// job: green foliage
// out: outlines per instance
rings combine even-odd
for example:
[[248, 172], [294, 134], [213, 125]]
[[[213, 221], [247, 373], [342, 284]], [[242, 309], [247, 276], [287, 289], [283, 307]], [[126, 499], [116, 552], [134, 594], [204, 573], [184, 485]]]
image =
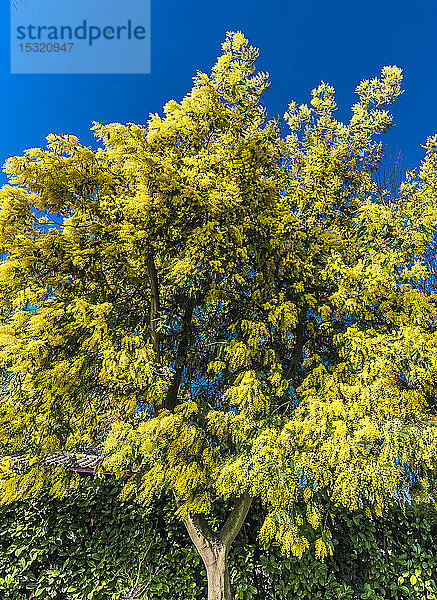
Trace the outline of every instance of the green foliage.
[[[0, 596], [5, 600], [27, 600], [32, 592], [35, 598], [60, 600], [157, 600], [163, 597], [178, 600], [203, 600], [206, 595], [206, 574], [199, 555], [190, 543], [183, 526], [175, 517], [173, 505], [160, 498], [150, 510], [117, 498], [121, 483], [113, 481], [94, 481], [87, 479], [81, 481], [78, 492], [66, 500], [43, 497], [35, 501], [20, 501], [2, 509], [0, 531]], [[437, 512], [429, 507], [390, 512], [390, 516], [372, 521], [358, 511], [346, 516], [334, 508], [334, 553], [322, 564], [308, 550], [301, 559], [282, 557], [277, 546], [264, 550], [255, 539], [262, 522], [261, 507], [258, 502], [234, 543], [230, 555], [230, 570], [235, 600], [253, 600], [297, 598], [301, 600], [347, 600], [355, 598], [374, 600], [434, 600], [437, 596], [437, 561], [434, 542], [437, 534]], [[229, 508], [223, 504], [209, 523], [217, 526]]]
[[[310, 104], [290, 103], [283, 119], [269, 120], [261, 97], [270, 84], [268, 74], [255, 72], [258, 52], [240, 32], [229, 32], [210, 75], [198, 71], [192, 88], [180, 102], [167, 101], [162, 115], [152, 114], [146, 124], [94, 124], [99, 149], [84, 147], [76, 136], [49, 134], [46, 147], [32, 148], [5, 163], [10, 182], [0, 190], [0, 456], [0, 505], [28, 499], [47, 492], [60, 499], [75, 491], [78, 480], [62, 466], [46, 469], [47, 457], [63, 451], [80, 452], [91, 447], [104, 458], [96, 467], [127, 482], [120, 496], [150, 507], [163, 492], [176, 499], [177, 511], [207, 566], [210, 590], [218, 587], [217, 547], [224, 558], [254, 499], [261, 501], [265, 518], [258, 535], [262, 543], [278, 544], [286, 557], [304, 557], [311, 547], [316, 558], [333, 555], [335, 535], [328, 518], [331, 505], [378, 516], [393, 507], [396, 492], [415, 472], [414, 499], [434, 503], [437, 468], [437, 295], [422, 284], [429, 274], [426, 265], [437, 231], [437, 135], [427, 138], [422, 166], [408, 173], [397, 191], [382, 189], [375, 180], [384, 150], [374, 137], [388, 131], [394, 122], [388, 108], [401, 93], [402, 69], [384, 66], [379, 77], [360, 82], [349, 122], [337, 121], [335, 90], [323, 81], [311, 94]], [[235, 508], [216, 537], [200, 524], [221, 505], [236, 501]], [[423, 593], [428, 580], [419, 567], [406, 564], [399, 586]], [[326, 597], [348, 594], [345, 587], [335, 590], [332, 566], [320, 580]], [[359, 593], [371, 597], [377, 573], [371, 573]], [[27, 454], [20, 463], [9, 456], [17, 451]], [[237, 598], [251, 594], [237, 584]]]
[[[163, 505], [159, 511], [151, 513], [132, 503], [118, 500], [120, 486], [116, 482], [102, 481], [96, 483], [81, 480], [78, 492], [65, 501], [44, 496], [34, 501], [17, 502], [3, 510], [1, 523], [0, 596], [8, 600], [23, 600], [28, 598], [31, 591], [39, 598], [78, 600], [128, 599], [166, 596], [173, 585], [172, 597], [181, 600], [188, 597], [201, 598], [206, 582], [198, 567], [200, 557], [192, 546], [181, 524], [173, 518], [171, 506]], [[190, 590], [201, 590], [196, 594], [189, 596]]]

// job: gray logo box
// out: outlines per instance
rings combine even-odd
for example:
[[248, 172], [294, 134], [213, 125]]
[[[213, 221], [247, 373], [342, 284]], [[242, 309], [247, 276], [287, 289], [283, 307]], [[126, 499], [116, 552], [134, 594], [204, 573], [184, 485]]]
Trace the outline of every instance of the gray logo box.
[[139, 74], [150, 73], [150, 46], [151, 42], [150, 21], [150, 0], [11, 0], [11, 73], [34, 74]]

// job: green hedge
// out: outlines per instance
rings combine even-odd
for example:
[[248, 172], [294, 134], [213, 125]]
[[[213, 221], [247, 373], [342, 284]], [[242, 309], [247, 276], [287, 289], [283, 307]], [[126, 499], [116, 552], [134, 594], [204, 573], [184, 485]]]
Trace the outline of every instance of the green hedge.
[[[0, 511], [0, 598], [7, 600], [25, 600], [32, 598], [63, 600], [156, 600], [161, 597], [182, 600], [203, 600], [206, 596], [206, 572], [183, 526], [172, 516], [173, 504], [159, 500], [153, 511], [147, 512], [132, 503], [117, 500], [120, 483], [115, 481], [94, 482], [86, 477], [75, 496], [63, 501], [44, 497], [36, 501], [15, 503]], [[373, 522], [358, 512], [344, 517], [336, 510], [335, 552], [324, 565], [307, 554], [301, 560], [283, 559], [275, 549], [262, 549], [256, 540], [259, 523], [260, 505], [254, 504], [245, 525], [234, 543], [230, 558], [232, 586], [236, 600], [294, 599], [305, 600], [326, 599], [345, 600], [355, 598], [378, 600], [398, 599], [437, 600], [437, 560], [435, 543], [437, 531], [437, 514], [432, 508], [408, 509], [407, 515], [395, 511], [389, 520], [383, 519]]]

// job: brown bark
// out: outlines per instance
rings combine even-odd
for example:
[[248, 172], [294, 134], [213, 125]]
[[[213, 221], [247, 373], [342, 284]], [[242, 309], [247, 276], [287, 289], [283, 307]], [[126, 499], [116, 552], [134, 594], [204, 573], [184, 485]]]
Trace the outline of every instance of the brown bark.
[[[207, 572], [208, 588], [208, 600], [232, 600], [232, 594], [230, 582], [228, 562], [228, 553], [235, 538], [243, 524], [252, 502], [252, 497], [246, 494], [237, 500], [236, 505], [229, 515], [220, 531], [216, 533], [212, 531], [203, 515], [189, 515], [183, 520], [191, 539], [202, 558]], [[176, 505], [180, 507], [180, 503], [175, 494]]]

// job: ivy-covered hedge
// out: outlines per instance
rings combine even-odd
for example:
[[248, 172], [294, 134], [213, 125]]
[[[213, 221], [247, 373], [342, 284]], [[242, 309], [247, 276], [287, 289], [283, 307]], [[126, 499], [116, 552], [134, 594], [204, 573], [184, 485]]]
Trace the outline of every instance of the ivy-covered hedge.
[[[173, 517], [171, 502], [158, 501], [154, 510], [147, 512], [134, 504], [117, 500], [119, 483], [112, 480], [96, 482], [85, 477], [76, 496], [60, 501], [46, 497], [5, 507], [0, 512], [0, 598], [7, 600], [26, 600], [32, 598], [63, 600], [154, 600], [160, 598], [180, 600], [203, 600], [206, 596], [206, 572], [182, 524]], [[302, 560], [283, 559], [275, 549], [264, 549], [255, 541], [260, 522], [257, 516], [261, 509], [255, 503], [245, 525], [234, 543], [230, 558], [232, 584], [236, 600], [294, 599], [303, 600], [345, 600], [356, 598], [375, 600], [404, 599], [437, 600], [437, 514], [432, 508], [408, 509], [405, 516], [400, 510], [389, 518], [373, 522], [358, 512], [348, 516], [336, 511], [335, 552], [324, 565], [307, 553]]]

